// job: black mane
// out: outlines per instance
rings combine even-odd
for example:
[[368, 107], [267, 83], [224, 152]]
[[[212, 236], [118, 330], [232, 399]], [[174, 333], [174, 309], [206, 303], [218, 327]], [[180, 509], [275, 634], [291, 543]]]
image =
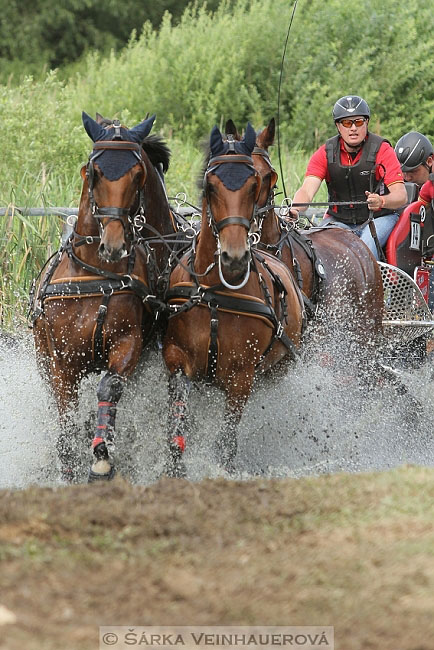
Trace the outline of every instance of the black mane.
[[210, 146], [209, 142], [209, 138], [201, 140], [200, 147], [202, 150], [202, 165], [196, 180], [196, 185], [201, 197], [203, 196], [203, 183], [205, 172], [207, 171], [211, 154]]
[[146, 137], [142, 143], [142, 147], [154, 166], [161, 163], [163, 167], [163, 171], [166, 173], [169, 167], [171, 152], [163, 138], [160, 136], [155, 134], [151, 134]]

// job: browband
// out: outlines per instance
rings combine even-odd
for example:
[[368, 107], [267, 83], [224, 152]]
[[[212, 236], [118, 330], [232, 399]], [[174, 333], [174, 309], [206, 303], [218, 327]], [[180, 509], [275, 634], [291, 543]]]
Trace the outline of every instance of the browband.
[[98, 150], [112, 149], [129, 150], [139, 152], [141, 151], [141, 147], [138, 143], [127, 141], [122, 141], [118, 140], [110, 141], [111, 140], [105, 141], [95, 141], [93, 149]]
[[208, 170], [212, 166], [218, 165], [222, 163], [243, 163], [248, 165], [253, 166], [253, 161], [251, 156], [240, 154], [226, 154], [224, 155], [216, 156], [210, 159], [208, 165]]

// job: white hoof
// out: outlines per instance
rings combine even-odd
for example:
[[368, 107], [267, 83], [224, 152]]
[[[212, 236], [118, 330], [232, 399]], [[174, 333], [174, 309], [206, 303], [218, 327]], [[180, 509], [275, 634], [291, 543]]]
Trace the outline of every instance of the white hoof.
[[109, 460], [102, 459], [95, 462], [91, 467], [89, 472], [88, 481], [90, 483], [101, 481], [110, 481], [114, 478], [116, 471], [114, 466], [110, 464]]
[[111, 472], [112, 466], [108, 460], [102, 459], [101, 459], [92, 464], [92, 465], [91, 469], [94, 474], [99, 474], [103, 475], [108, 474]]

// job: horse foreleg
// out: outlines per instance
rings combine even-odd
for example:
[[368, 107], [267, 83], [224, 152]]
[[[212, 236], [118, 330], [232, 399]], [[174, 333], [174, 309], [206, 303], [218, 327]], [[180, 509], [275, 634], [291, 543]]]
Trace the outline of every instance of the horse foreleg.
[[114, 372], [108, 371], [99, 382], [97, 390], [98, 404], [97, 421], [96, 430], [92, 444], [94, 460], [89, 472], [88, 482], [92, 482], [102, 480], [111, 480], [115, 474], [115, 468], [113, 456], [114, 450], [114, 437], [117, 406], [122, 394], [125, 382], [125, 378]]
[[168, 429], [168, 456], [165, 466], [165, 475], [177, 478], [185, 478], [186, 472], [183, 456], [185, 450], [188, 421], [188, 399], [191, 387], [191, 383], [187, 376], [180, 372], [171, 375], [169, 379], [169, 398], [170, 402], [169, 406]]
[[238, 448], [238, 436], [237, 438], [238, 425], [241, 418], [241, 412], [227, 410], [225, 413], [223, 427], [215, 444], [215, 449], [217, 456], [217, 462], [224, 470], [230, 474], [235, 474], [235, 459]]
[[251, 373], [247, 372], [238, 375], [236, 379], [230, 382], [226, 389], [226, 404], [223, 427], [215, 444], [215, 449], [217, 453], [217, 460], [220, 466], [230, 474], [235, 474], [235, 459], [238, 448], [238, 426], [246, 403], [248, 399], [253, 381], [253, 370]]
[[60, 462], [62, 479], [68, 483], [75, 483], [77, 480], [77, 468], [79, 464], [79, 457], [77, 451], [77, 428], [74, 424], [72, 416], [76, 411], [78, 407], [78, 388], [80, 380], [80, 375], [65, 368], [60, 369], [58, 365], [54, 364], [52, 376], [50, 380], [51, 386], [56, 402], [59, 415], [60, 431], [56, 443], [57, 454]]

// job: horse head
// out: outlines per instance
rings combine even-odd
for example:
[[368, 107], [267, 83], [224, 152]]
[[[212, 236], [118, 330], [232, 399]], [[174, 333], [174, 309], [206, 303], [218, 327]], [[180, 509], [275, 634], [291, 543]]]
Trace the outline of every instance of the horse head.
[[217, 241], [217, 250], [223, 276], [231, 282], [243, 275], [248, 276], [250, 253], [249, 235], [255, 225], [255, 209], [261, 187], [261, 180], [253, 165], [251, 155], [254, 148], [256, 135], [252, 126], [248, 123], [244, 138], [238, 142], [231, 136], [225, 140], [217, 127], [213, 128], [210, 138], [210, 157], [203, 181], [203, 194], [204, 206], [210, 227]]
[[267, 204], [272, 196], [273, 191], [277, 183], [278, 175], [272, 165], [268, 151], [270, 146], [274, 144], [275, 130], [275, 119], [271, 118], [268, 126], [258, 133], [256, 139], [256, 145], [252, 153], [255, 168], [261, 176], [262, 183], [261, 192], [258, 201], [258, 206], [262, 208]]
[[134, 210], [139, 210], [142, 202], [141, 197], [146, 179], [146, 169], [142, 156], [141, 142], [149, 133], [155, 119], [155, 115], [145, 120], [131, 129], [125, 127], [117, 120], [104, 126], [83, 112], [82, 117], [85, 130], [94, 143], [88, 162], [81, 170], [83, 181], [87, 183], [87, 187], [91, 214], [97, 221], [100, 234], [99, 255], [104, 262], [117, 262], [128, 254], [129, 242], [132, 236], [131, 222], [134, 217]]
[[[260, 194], [258, 200], [258, 208], [262, 208], [267, 205], [278, 180], [278, 175], [272, 165], [269, 154], [269, 147], [274, 144], [275, 134], [275, 119], [271, 118], [268, 125], [256, 135], [256, 145], [252, 152], [253, 163], [255, 168], [261, 177], [262, 182]], [[230, 118], [226, 123], [225, 128], [226, 136], [232, 135], [235, 140], [239, 141], [243, 138], [239, 133], [236, 126]]]

